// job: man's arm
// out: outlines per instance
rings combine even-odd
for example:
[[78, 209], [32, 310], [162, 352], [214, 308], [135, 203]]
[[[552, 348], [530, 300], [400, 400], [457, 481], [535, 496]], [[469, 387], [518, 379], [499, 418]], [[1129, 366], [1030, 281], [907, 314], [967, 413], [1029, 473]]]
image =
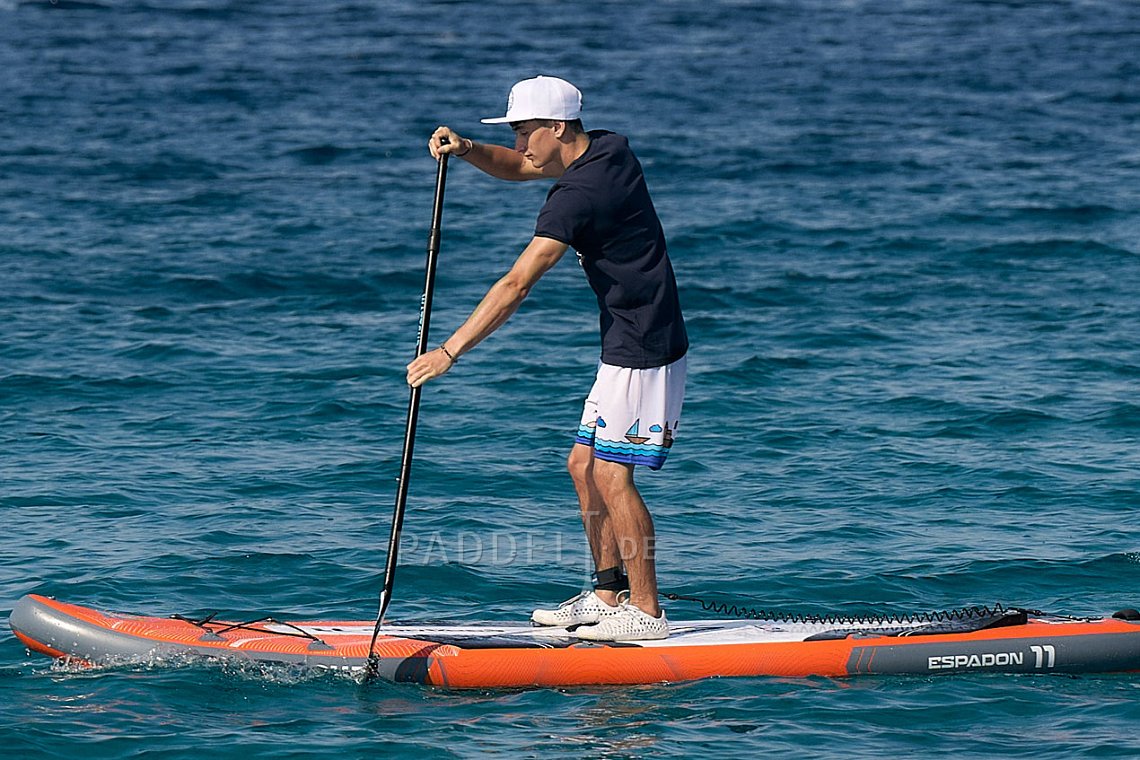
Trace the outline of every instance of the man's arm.
[[567, 244], [553, 239], [535, 236], [515, 262], [510, 271], [494, 284], [462, 326], [437, 349], [420, 356], [407, 366], [407, 382], [415, 388], [431, 379], [447, 372], [458, 358], [490, 335], [510, 318], [540, 278], [559, 261], [568, 248]]
[[489, 175], [503, 180], [520, 181], [539, 179], [558, 176], [538, 169], [519, 152], [503, 146], [477, 143], [456, 133], [448, 127], [440, 126], [429, 139], [429, 152], [436, 158], [445, 153], [461, 158]]

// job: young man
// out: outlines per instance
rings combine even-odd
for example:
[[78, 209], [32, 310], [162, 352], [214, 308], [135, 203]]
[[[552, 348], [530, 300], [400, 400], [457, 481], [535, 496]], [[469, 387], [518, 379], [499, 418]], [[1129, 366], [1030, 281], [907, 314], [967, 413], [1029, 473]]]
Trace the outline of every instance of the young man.
[[516, 181], [557, 178], [537, 219], [535, 234], [508, 273], [493, 285], [467, 321], [440, 346], [408, 365], [408, 382], [415, 387], [448, 371], [461, 356], [493, 332], [512, 315], [542, 275], [573, 246], [600, 308], [601, 360], [568, 461], [595, 565], [594, 590], [566, 601], [556, 609], [536, 609], [531, 619], [538, 625], [576, 626], [576, 635], [584, 639], [618, 641], [666, 638], [669, 628], [664, 612], [659, 606], [655, 567], [655, 535], [652, 519], [634, 483], [634, 465], [660, 469], [677, 432], [684, 390], [688, 342], [664, 235], [645, 183], [642, 169], [623, 136], [603, 130], [584, 132], [580, 123], [581, 94], [572, 84], [557, 78], [542, 76], [518, 82], [510, 92], [506, 116], [481, 120], [485, 123], [508, 123], [516, 134], [515, 149], [476, 143], [441, 125], [428, 140], [434, 158], [449, 152], [497, 178]]

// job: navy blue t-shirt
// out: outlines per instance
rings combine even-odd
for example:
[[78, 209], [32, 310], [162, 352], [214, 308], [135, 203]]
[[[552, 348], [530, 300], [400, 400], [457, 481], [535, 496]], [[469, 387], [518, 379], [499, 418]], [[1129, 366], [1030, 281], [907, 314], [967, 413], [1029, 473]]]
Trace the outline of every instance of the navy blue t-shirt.
[[599, 129], [588, 133], [592, 141], [584, 154], [571, 164], [552, 187], [537, 219], [535, 234], [568, 244], [575, 249], [599, 304], [603, 363], [638, 369], [665, 366], [686, 354], [688, 342], [674, 274], [667, 252], [663, 230], [648, 192], [641, 165], [630, 148], [626, 137]]

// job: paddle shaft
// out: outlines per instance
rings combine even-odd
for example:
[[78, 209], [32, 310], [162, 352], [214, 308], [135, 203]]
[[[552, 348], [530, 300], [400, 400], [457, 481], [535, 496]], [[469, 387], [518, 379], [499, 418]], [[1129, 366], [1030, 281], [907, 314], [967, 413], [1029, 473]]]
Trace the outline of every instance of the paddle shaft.
[[[378, 614], [370, 648], [370, 658], [386, 610], [391, 599], [397, 565], [400, 540], [407, 499], [422, 386], [411, 388], [408, 409], [403, 451], [383, 584], [380, 594]], [[416, 353], [417, 358], [426, 353], [438, 256], [440, 249], [443, 203], [448, 161], [448, 153], [439, 157], [432, 220], [427, 250], [425, 285], [421, 301], [420, 319]]]

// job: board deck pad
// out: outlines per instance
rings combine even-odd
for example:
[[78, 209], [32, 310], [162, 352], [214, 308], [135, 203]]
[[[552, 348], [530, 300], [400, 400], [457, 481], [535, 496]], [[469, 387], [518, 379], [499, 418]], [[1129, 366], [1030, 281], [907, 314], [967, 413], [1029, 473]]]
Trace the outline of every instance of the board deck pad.
[[[883, 674], [936, 674], [974, 672], [1045, 673], [1103, 673], [1140, 672], [1140, 621], [1117, 618], [1071, 618], [999, 606], [950, 612], [861, 619], [840, 617], [674, 621], [667, 639], [622, 643], [582, 641], [572, 629], [535, 627], [513, 623], [464, 623], [384, 624], [371, 655], [376, 674], [388, 680], [455, 688], [536, 687], [667, 682], [730, 676], [845, 676]], [[100, 666], [190, 657], [261, 662], [363, 672], [369, 661], [373, 624], [365, 621], [283, 621], [269, 618], [239, 623], [175, 615], [164, 617], [106, 612], [31, 594], [19, 600], [10, 617], [11, 629], [29, 649], [68, 661]]]

